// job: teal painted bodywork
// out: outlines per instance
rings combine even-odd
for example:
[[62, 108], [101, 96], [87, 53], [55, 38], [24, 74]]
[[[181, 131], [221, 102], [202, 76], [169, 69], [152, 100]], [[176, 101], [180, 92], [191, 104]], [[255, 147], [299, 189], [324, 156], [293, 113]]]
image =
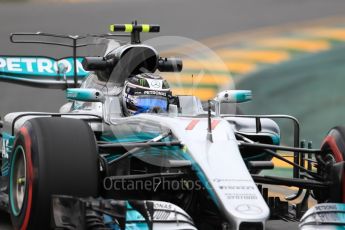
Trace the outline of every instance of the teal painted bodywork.
[[252, 92], [249, 90], [237, 90], [235, 94], [236, 102], [238, 103], [247, 102], [252, 100]]
[[[210, 185], [206, 176], [200, 167], [190, 156], [187, 151], [187, 149], [176, 146], [170, 146], [168, 147], [153, 147], [149, 149], [145, 149], [134, 154], [132, 156], [138, 157], [153, 156], [168, 158], [174, 160], [189, 160], [192, 164], [192, 168], [198, 178], [208, 193], [215, 204], [219, 206], [218, 198], [213, 190], [211, 185]], [[150, 133], [137, 133], [136, 135], [132, 135], [120, 137], [108, 136], [102, 136], [100, 140], [104, 141], [116, 143], [133, 142], [141, 142], [150, 140], [158, 136], [160, 134]], [[112, 155], [106, 156], [107, 161], [110, 161], [122, 155], [114, 155], [114, 152]], [[162, 140], [162, 142], [167, 141], [171, 141], [171, 137], [169, 137]]]
[[12, 150], [14, 143], [15, 137], [5, 132], [3, 133], [2, 134], [2, 153], [3, 159], [1, 169], [1, 175], [3, 176], [7, 176], [9, 172], [9, 157], [12, 151]]
[[[92, 89], [80, 88], [70, 88], [66, 90], [66, 98], [69, 100], [73, 100], [91, 102], [96, 102], [97, 96], [94, 94], [99, 92], [97, 91]], [[99, 95], [100, 97], [100, 92]]]
[[100, 140], [103, 141], [114, 143], [118, 143], [135, 142], [139, 142], [148, 141], [160, 135], [160, 133], [153, 133], [155, 132], [150, 133], [146, 132], [147, 133], [142, 132], [135, 133], [127, 135], [119, 136], [109, 135], [105, 135], [101, 136]]
[[114, 221], [112, 217], [108, 215], [104, 214], [103, 216], [103, 220], [106, 226], [112, 229], [113, 230], [121, 230], [120, 226], [116, 223]]
[[[0, 78], [10, 79], [17, 78], [30, 78], [51, 77], [60, 78], [65, 76], [58, 72], [58, 66], [62, 65], [66, 67], [66, 78], [74, 78], [74, 58], [70, 57], [58, 60], [52, 59], [54, 58], [44, 57], [15, 56], [0, 56]], [[84, 70], [81, 64], [84, 58], [77, 58], [77, 74], [79, 78], [83, 78], [87, 76], [88, 72]]]
[[[272, 156], [264, 152], [262, 152], [256, 153], [258, 154], [248, 156], [244, 154], [242, 154], [243, 160], [247, 163], [249, 161], [255, 161], [266, 160]], [[269, 133], [261, 133], [260, 136], [269, 136], [272, 142], [271, 144], [276, 145], [280, 145], [280, 136], [275, 134]]]
[[[127, 200], [126, 204], [127, 208], [126, 215], [126, 219], [125, 230], [148, 230], [150, 229], [146, 219], [145, 219], [143, 215], [131, 206]], [[114, 230], [121, 230], [120, 226], [113, 221], [113, 217], [107, 215], [103, 215], [103, 219], [106, 226]]]
[[278, 135], [273, 134], [271, 135], [270, 135], [272, 140], [272, 144], [275, 145], [280, 145], [280, 136]]
[[[154, 156], [161, 157], [162, 157], [174, 160], [185, 160], [184, 154], [182, 149], [180, 147], [176, 146], [168, 146], [166, 147], [153, 147], [149, 149], [145, 149], [138, 151], [134, 154], [131, 155], [137, 157]], [[102, 136], [99, 140], [113, 143], [126, 143], [130, 142], [131, 143], [148, 141], [158, 136], [160, 134], [150, 133], [138, 133], [135, 135], [131, 135], [119, 137], [109, 136]], [[111, 153], [111, 155], [106, 156], [107, 161], [110, 161], [115, 159], [120, 156], [121, 156], [121, 153], [117, 154], [115, 153]], [[171, 137], [168, 137], [161, 140], [163, 142], [167, 142], [171, 141]]]
[[[338, 211], [337, 216], [340, 221], [345, 222], [345, 204], [339, 204], [341, 203], [337, 204], [336, 203], [337, 209]], [[345, 230], [345, 226], [336, 226], [336, 230]]]
[[149, 230], [149, 227], [144, 217], [127, 202], [127, 206], [126, 221], [126, 230]]

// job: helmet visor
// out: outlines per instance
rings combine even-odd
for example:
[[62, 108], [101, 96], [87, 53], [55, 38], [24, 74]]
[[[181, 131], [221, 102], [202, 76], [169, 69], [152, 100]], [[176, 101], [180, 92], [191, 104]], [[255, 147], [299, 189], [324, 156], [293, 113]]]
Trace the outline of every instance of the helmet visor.
[[168, 102], [166, 97], [160, 96], [135, 96], [133, 102], [132, 106], [128, 105], [128, 108], [136, 111], [136, 115], [138, 113], [143, 113], [152, 111], [153, 109], [157, 109], [157, 108], [162, 112], [167, 112]]

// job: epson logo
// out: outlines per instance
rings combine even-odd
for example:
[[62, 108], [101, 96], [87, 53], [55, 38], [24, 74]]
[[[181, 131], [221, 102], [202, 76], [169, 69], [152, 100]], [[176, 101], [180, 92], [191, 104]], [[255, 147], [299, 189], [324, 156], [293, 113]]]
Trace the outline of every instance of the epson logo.
[[[66, 76], [74, 76], [74, 65], [73, 58], [68, 58], [56, 60], [50, 58], [38, 57], [39, 58], [31, 57], [0, 57], [0, 72], [5, 73], [13, 73], [30, 75], [45, 76], [55, 76], [62, 75], [58, 73], [58, 66], [62, 65], [66, 67]], [[82, 62], [82, 58], [77, 58], [77, 71], [78, 75], [87, 75], [88, 72], [83, 69], [81, 62]]]

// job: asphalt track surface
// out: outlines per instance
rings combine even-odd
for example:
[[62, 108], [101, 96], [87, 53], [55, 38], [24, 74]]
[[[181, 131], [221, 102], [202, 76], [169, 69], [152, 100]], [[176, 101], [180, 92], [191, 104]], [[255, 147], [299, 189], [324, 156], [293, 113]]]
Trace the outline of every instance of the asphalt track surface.
[[[345, 2], [341, 0], [288, 0], [216, 0], [212, 1], [204, 0], [199, 1], [185, 0], [170, 1], [166, 0], [132, 0], [99, 1], [95, 2], [89, 1], [62, 1], [51, 3], [46, 1], [31, 3], [0, 3], [0, 19], [1, 23], [0, 38], [0, 54], [46, 54], [45, 50], [41, 50], [33, 47], [17, 46], [9, 44], [8, 35], [12, 32], [29, 32], [40, 31], [69, 34], [105, 33], [110, 23], [126, 23], [135, 19], [147, 23], [159, 23], [162, 27], [162, 35], [182, 36], [198, 40], [227, 33], [232, 33], [269, 26], [276, 26], [288, 23], [296, 23], [296, 27], [302, 21], [344, 14], [345, 10]], [[55, 90], [36, 89], [0, 83], [0, 115], [15, 111], [57, 111], [58, 106], [65, 102], [64, 92]], [[269, 223], [268, 229], [296, 229], [297, 225], [278, 222]], [[0, 225], [0, 229], [11, 229], [8, 219], [5, 215], [0, 215], [0, 222], [6, 219], [5, 225]]]

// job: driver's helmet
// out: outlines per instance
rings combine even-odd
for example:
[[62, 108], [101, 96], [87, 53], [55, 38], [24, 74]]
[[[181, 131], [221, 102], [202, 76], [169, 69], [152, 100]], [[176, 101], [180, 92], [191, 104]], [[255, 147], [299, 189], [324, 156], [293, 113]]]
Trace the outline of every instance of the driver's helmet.
[[157, 113], [167, 112], [168, 108], [168, 101], [172, 94], [168, 82], [159, 75], [151, 73], [143, 73], [129, 77], [124, 86], [122, 93], [123, 111], [125, 116], [135, 115], [141, 113], [146, 113], [150, 112]]

